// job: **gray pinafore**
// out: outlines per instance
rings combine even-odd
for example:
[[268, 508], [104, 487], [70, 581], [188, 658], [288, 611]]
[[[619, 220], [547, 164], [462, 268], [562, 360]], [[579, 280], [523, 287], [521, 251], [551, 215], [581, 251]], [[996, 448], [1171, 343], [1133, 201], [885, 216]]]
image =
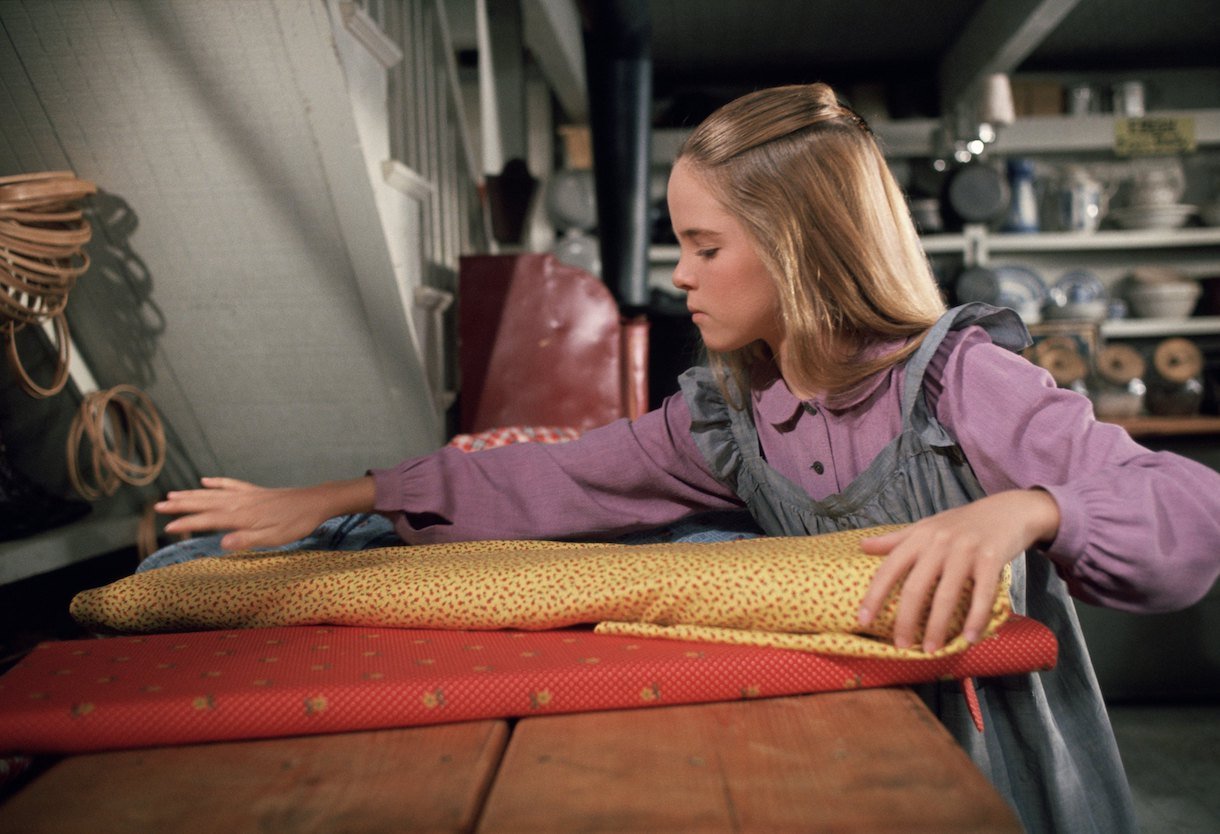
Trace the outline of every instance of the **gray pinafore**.
[[[978, 696], [986, 730], [980, 733], [975, 727], [959, 685], [953, 682], [920, 686], [919, 693], [1032, 832], [1123, 832], [1137, 829], [1128, 784], [1074, 610], [1065, 585], [1044, 555], [1035, 551], [1012, 562], [1012, 602], [1014, 610], [1046, 625], [1059, 639], [1058, 663], [1053, 671], [978, 680]], [[728, 407], [708, 368], [695, 368], [682, 375], [681, 388], [692, 415], [692, 437], [716, 476], [734, 489], [767, 535], [805, 535], [893, 523], [907, 523], [977, 499], [985, 494], [958, 445], [930, 411], [922, 395], [925, 369], [947, 333], [976, 323], [985, 329], [994, 342], [1014, 351], [1029, 345], [1029, 334], [1014, 312], [972, 303], [949, 311], [934, 325], [904, 368], [902, 431], [845, 491], [817, 502], [763, 460], [751, 410]]]

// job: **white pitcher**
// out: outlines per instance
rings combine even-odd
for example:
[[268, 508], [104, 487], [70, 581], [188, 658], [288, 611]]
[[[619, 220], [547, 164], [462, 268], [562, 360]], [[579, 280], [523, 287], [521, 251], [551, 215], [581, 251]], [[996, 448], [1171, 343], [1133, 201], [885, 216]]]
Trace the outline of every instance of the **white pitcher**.
[[1129, 203], [1133, 206], [1168, 206], [1177, 204], [1181, 198], [1185, 189], [1184, 175], [1180, 164], [1145, 169], [1136, 173], [1131, 189]]
[[1108, 209], [1108, 205], [1113, 189], [1092, 175], [1083, 167], [1073, 166], [1066, 171], [1060, 197], [1060, 219], [1063, 230], [1079, 232], [1093, 232], [1097, 230]]

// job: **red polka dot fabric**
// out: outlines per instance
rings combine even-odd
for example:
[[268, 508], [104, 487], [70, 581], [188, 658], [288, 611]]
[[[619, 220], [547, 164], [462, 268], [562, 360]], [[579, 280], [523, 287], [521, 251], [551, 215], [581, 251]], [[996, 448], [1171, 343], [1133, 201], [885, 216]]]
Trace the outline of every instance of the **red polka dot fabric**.
[[403, 727], [467, 720], [732, 700], [1028, 672], [1053, 667], [1058, 645], [1048, 628], [1013, 614], [993, 635], [962, 652], [916, 660], [833, 656], [781, 649], [596, 634], [584, 627], [540, 632], [427, 630], [331, 626], [282, 627], [159, 634], [43, 643], [0, 679], [0, 754], [70, 753], [164, 745]]

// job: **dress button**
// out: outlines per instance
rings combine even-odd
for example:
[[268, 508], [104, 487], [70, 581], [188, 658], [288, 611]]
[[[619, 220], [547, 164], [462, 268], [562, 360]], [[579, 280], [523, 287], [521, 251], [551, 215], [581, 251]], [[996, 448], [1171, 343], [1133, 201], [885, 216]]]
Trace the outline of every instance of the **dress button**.
[[810, 403], [805, 403], [804, 408], [808, 414], [815, 416], [819, 413], [818, 407]]
[[821, 461], [815, 461], [811, 467], [816, 474], [820, 475], [824, 473], [825, 467]]

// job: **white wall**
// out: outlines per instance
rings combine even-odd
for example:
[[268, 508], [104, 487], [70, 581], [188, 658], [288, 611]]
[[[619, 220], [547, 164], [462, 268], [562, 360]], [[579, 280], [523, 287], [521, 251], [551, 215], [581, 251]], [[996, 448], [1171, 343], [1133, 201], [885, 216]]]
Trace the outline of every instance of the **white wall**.
[[[413, 344], [392, 334], [406, 331], [391, 263], [323, 0], [182, 0], [86, 2], [63, 0], [0, 0], [0, 175], [68, 167], [99, 186], [92, 269], [76, 287], [67, 307], [75, 339], [103, 388], [127, 381], [149, 392], [195, 468], [274, 485], [350, 476], [435, 447], [444, 439]], [[370, 300], [367, 288], [384, 280], [390, 304]]]

